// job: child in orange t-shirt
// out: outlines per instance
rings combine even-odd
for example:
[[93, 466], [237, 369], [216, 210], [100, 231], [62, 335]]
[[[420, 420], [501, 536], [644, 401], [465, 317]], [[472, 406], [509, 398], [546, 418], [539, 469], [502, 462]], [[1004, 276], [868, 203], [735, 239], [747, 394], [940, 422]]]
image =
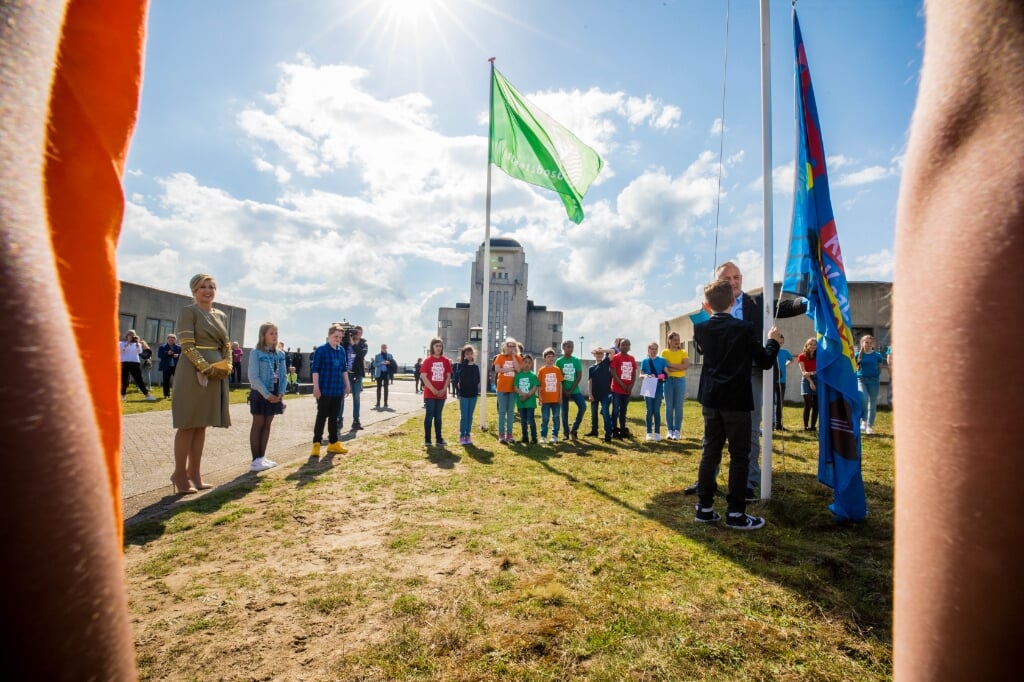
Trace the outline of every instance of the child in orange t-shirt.
[[495, 357], [493, 364], [496, 385], [498, 434], [499, 442], [504, 443], [512, 443], [517, 395], [514, 386], [514, 376], [522, 369], [523, 361], [517, 341], [512, 338], [507, 338], [503, 345], [503, 352]]
[[555, 350], [548, 348], [543, 353], [544, 365], [538, 370], [537, 375], [540, 382], [539, 393], [542, 413], [541, 438], [542, 442], [547, 438], [549, 418], [553, 418], [552, 435], [548, 442], [554, 444], [558, 440], [561, 408], [563, 374], [555, 364]]

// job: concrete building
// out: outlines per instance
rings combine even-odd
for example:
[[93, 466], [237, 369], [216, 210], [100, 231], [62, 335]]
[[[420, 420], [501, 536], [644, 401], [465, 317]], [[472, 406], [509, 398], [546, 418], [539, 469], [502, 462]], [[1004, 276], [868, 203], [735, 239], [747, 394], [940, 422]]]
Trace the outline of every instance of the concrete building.
[[483, 326], [483, 292], [484, 276], [490, 277], [487, 335], [489, 344], [488, 357], [493, 359], [505, 338], [512, 337], [523, 344], [526, 352], [537, 354], [550, 346], [560, 353], [563, 329], [563, 312], [549, 310], [528, 299], [528, 268], [523, 247], [516, 240], [504, 238], [490, 238], [490, 266], [483, 264], [484, 243], [480, 245], [471, 273], [470, 302], [438, 309], [438, 335], [444, 342], [447, 356], [456, 358], [461, 347], [471, 340], [479, 347]]
[[[883, 352], [891, 343], [891, 306], [892, 284], [888, 282], [848, 282], [852, 330], [856, 344], [865, 333], [874, 336], [877, 349]], [[777, 320], [776, 325], [785, 337], [785, 347], [794, 355], [794, 362], [788, 367], [786, 400], [791, 401], [800, 401], [799, 389], [800, 371], [795, 361], [806, 340], [814, 336], [812, 320], [804, 314], [797, 317]], [[689, 354], [691, 368], [687, 373], [687, 397], [696, 399], [702, 362], [700, 354], [695, 351], [693, 340], [693, 324], [688, 313], [673, 319], [662, 322], [659, 327], [659, 336], [662, 349], [666, 347], [668, 332], [675, 331], [679, 333]], [[886, 404], [886, 388], [889, 381], [888, 371], [883, 368], [881, 380], [882, 386], [879, 396], [879, 404]], [[776, 300], [781, 290], [781, 283], [775, 283]], [[760, 288], [747, 292], [753, 295], [761, 292]]]

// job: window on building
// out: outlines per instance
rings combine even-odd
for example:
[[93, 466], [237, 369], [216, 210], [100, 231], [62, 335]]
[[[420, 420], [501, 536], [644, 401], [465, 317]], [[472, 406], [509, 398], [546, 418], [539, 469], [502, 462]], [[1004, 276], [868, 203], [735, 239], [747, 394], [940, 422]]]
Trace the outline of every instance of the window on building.
[[145, 330], [143, 337], [150, 345], [160, 345], [164, 343], [168, 334], [174, 333], [175, 326], [175, 322], [170, 320], [147, 318]]
[[133, 315], [121, 313], [119, 316], [120, 336], [123, 337], [128, 330], [135, 328], [135, 316]]
[[694, 365], [703, 365], [703, 357], [698, 351], [695, 343], [691, 340], [686, 342], [686, 346], [689, 362]]

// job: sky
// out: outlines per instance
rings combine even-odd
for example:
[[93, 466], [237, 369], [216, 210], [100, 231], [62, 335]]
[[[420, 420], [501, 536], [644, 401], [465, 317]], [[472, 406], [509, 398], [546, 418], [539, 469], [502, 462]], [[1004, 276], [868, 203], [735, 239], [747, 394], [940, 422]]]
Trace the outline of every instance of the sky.
[[[517, 91], [600, 153], [605, 167], [584, 198], [582, 224], [570, 222], [557, 194], [513, 179], [494, 167], [491, 182], [491, 236], [517, 239], [526, 249], [531, 301], [564, 312], [563, 336], [596, 347], [626, 335], [637, 348], [658, 337], [658, 323], [695, 309], [717, 263], [730, 259], [741, 265], [745, 289], [759, 288], [763, 275], [763, 176], [759, 2], [750, 0], [150, 0], [140, 112], [124, 179], [127, 204], [117, 256], [120, 279], [185, 294], [192, 274], [209, 271], [218, 281], [218, 301], [247, 309], [245, 346], [254, 344], [260, 323], [274, 321], [287, 347], [309, 349], [322, 342], [331, 321], [361, 324], [372, 349], [384, 342], [399, 362], [413, 362], [436, 332], [438, 308], [469, 301], [471, 264], [485, 236], [490, 59]], [[849, 281], [892, 281], [896, 198], [922, 61], [924, 20], [921, 0], [799, 0], [797, 6], [820, 117], [837, 226]], [[795, 148], [793, 28], [790, 1], [772, 1], [770, 12], [773, 277], [781, 279], [791, 218]]]

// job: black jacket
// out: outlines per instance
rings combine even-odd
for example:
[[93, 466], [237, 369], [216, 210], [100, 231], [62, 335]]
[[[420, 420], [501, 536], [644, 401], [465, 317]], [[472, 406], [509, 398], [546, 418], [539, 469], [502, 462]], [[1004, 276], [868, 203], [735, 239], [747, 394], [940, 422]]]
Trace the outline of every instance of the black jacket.
[[698, 392], [698, 400], [702, 405], [716, 409], [736, 411], [750, 411], [754, 409], [750, 368], [752, 363], [762, 370], [772, 369], [779, 347], [778, 343], [770, 338], [763, 348], [753, 322], [734, 318], [729, 313], [716, 313], [707, 321], [696, 325], [694, 329], [694, 340], [698, 351], [703, 354], [703, 363]]

